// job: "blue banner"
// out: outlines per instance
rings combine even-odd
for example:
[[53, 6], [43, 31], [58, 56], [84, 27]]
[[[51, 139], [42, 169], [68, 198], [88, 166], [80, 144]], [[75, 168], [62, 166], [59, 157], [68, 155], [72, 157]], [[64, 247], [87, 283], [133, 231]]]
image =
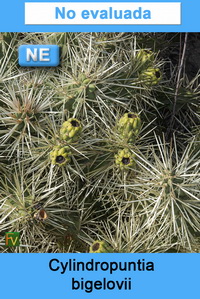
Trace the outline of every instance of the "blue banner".
[[[45, 0], [41, 1], [19, 0], [21, 1], [10, 0], [1, 3], [0, 18], [0, 24], [1, 32], [91, 32], [100, 32], [104, 31], [111, 32], [184, 32], [197, 32], [200, 30], [199, 15], [200, 2], [196, 0], [168, 1], [157, 0], [151, 1], [148, 0], [144, 1], [121, 1], [117, 0], [103, 1], [81, 1]], [[41, 11], [41, 3], [46, 4]], [[33, 10], [30, 4], [32, 4], [36, 7]], [[173, 5], [179, 5], [180, 7]]]
[[1, 262], [1, 295], [6, 297], [20, 299], [31, 298], [46, 298], [50, 299], [57, 298], [85, 298], [136, 298], [134, 299], [149, 298], [159, 299], [178, 298], [184, 299], [193, 298], [197, 298], [199, 293], [199, 272], [198, 265], [200, 261], [200, 256], [196, 254], [5, 254], [0, 256]]

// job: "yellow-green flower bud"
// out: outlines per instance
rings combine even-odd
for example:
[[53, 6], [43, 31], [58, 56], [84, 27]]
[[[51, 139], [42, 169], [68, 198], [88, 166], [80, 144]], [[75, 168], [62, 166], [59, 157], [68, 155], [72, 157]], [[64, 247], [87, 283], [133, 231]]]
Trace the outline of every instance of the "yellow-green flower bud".
[[162, 76], [161, 72], [159, 68], [149, 68], [147, 69], [140, 74], [139, 79], [144, 83], [147, 85], [155, 85], [159, 83], [162, 77]]
[[133, 113], [132, 112], [128, 113], [125, 113], [120, 119], [117, 125], [117, 128], [119, 133], [122, 138], [123, 139], [130, 143], [135, 141], [136, 137], [137, 137], [141, 127], [141, 120], [137, 113]]
[[134, 161], [135, 155], [127, 149], [121, 149], [123, 150], [119, 150], [117, 154], [115, 156], [115, 162], [116, 166], [123, 170], [123, 169], [127, 169], [134, 165], [135, 163], [135, 159]]
[[138, 60], [140, 60], [142, 63], [146, 63], [148, 61], [153, 61], [154, 59], [154, 53], [152, 51], [144, 49], [140, 49], [142, 50], [138, 51], [137, 56], [136, 56]]
[[51, 164], [52, 163], [54, 165], [62, 166], [70, 162], [70, 157], [71, 153], [69, 149], [69, 147], [65, 146], [66, 147], [60, 146], [54, 146], [53, 150], [50, 153]]
[[70, 143], [70, 142], [74, 142], [78, 140], [79, 137], [82, 130], [82, 127], [80, 121], [75, 118], [70, 118], [62, 124], [62, 126], [60, 130], [60, 135], [61, 139], [66, 141]]
[[100, 240], [93, 242], [93, 243], [90, 247], [89, 253], [109, 253], [113, 252], [112, 248], [104, 241], [99, 241]]

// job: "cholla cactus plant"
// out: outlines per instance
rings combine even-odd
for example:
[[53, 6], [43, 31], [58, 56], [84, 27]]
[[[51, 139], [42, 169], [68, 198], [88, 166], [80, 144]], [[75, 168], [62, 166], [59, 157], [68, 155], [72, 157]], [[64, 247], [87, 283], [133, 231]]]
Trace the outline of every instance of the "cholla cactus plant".
[[[187, 67], [187, 33], [184, 46], [180, 48], [175, 35], [134, 33], [1, 33], [0, 38], [0, 210], [0, 251], [5, 252], [184, 252], [200, 252], [200, 246], [200, 201], [199, 142], [200, 114], [199, 96], [200, 92], [198, 69], [197, 75], [186, 73]], [[62, 48], [60, 65], [55, 68], [20, 68], [17, 63], [17, 47], [23, 44], [57, 44]], [[4, 247], [6, 231], [16, 231], [21, 233], [20, 247]], [[169, 55], [170, 49], [177, 49], [177, 59]]]

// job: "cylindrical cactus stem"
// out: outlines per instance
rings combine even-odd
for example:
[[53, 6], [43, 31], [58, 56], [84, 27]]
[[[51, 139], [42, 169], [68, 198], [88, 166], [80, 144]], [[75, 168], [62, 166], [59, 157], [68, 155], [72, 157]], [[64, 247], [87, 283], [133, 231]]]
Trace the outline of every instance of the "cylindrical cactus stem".
[[137, 113], [129, 112], [131, 113], [126, 113], [122, 116], [117, 124], [117, 129], [121, 138], [129, 143], [131, 143], [135, 142], [137, 136], [138, 136], [141, 126], [141, 120], [138, 114]]

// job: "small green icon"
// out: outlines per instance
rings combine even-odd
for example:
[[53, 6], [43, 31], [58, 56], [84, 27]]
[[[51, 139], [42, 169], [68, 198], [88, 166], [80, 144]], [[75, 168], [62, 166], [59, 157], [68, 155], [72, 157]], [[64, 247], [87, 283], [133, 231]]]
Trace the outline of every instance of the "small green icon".
[[9, 232], [5, 233], [5, 245], [9, 247], [18, 246], [20, 245], [20, 233], [18, 232]]

